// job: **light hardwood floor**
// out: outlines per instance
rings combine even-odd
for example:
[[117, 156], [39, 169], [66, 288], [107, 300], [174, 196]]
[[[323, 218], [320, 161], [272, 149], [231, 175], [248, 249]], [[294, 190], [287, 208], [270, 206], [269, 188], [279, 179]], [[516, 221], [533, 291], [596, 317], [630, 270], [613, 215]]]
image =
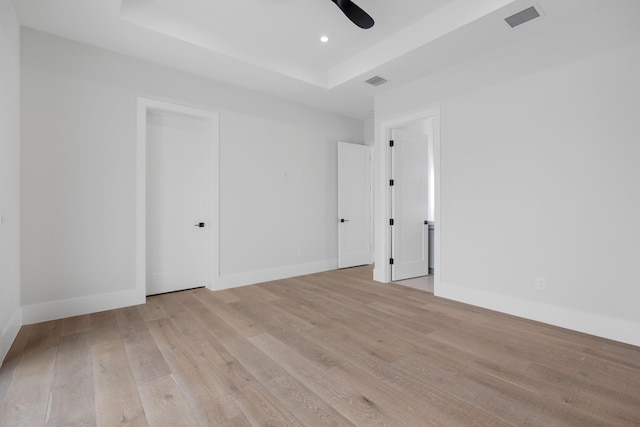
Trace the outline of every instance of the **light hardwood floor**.
[[394, 283], [405, 286], [421, 290], [432, 293], [434, 293], [434, 276], [435, 275], [431, 274], [427, 276], [423, 276], [415, 278], [396, 281]]
[[550, 426], [640, 426], [640, 348], [605, 340], [441, 299], [425, 292], [395, 284], [373, 283], [370, 266], [312, 275], [217, 292], [200, 289], [150, 297], [144, 305], [22, 327], [0, 371], [0, 426], [120, 425], [187, 426]]

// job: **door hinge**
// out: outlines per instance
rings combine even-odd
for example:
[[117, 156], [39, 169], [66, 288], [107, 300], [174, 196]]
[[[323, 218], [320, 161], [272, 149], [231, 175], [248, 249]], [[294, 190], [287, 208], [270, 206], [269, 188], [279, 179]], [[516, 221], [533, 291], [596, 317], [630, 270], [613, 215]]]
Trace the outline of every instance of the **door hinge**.
[[394, 225], [394, 219], [390, 219], [389, 221], [389, 225], [392, 226]]
[[394, 147], [394, 140], [390, 140], [389, 142], [389, 146], [392, 147]]
[[394, 259], [392, 258], [391, 257], [389, 261], [390, 265], [393, 265], [394, 263]]
[[394, 181], [392, 178], [389, 182], [390, 187], [391, 186], [394, 186]]

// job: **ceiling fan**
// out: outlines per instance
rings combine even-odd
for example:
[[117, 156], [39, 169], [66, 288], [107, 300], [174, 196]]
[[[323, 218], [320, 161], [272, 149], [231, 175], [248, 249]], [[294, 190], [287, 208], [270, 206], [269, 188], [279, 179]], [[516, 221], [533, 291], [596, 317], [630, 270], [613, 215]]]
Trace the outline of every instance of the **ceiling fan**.
[[332, 0], [342, 11], [351, 21], [359, 27], [365, 29], [371, 28], [374, 24], [373, 18], [369, 15], [362, 9], [350, 0]]

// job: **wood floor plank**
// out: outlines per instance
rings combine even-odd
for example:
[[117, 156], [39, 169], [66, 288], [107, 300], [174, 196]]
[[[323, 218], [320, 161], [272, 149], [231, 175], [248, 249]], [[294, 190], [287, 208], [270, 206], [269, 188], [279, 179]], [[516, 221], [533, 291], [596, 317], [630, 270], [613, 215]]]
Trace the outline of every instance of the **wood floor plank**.
[[354, 426], [351, 422], [346, 419], [326, 402], [293, 377], [283, 368], [244, 338], [225, 342], [225, 347], [245, 368], [268, 389], [273, 396], [306, 426]]
[[[452, 354], [439, 348], [433, 348], [440, 356], [435, 358], [413, 360], [409, 364], [412, 368], [419, 367], [429, 373], [428, 382], [421, 376], [410, 370], [404, 372], [396, 367], [397, 361], [392, 365], [386, 363], [362, 350], [360, 346], [353, 346], [347, 341], [339, 340], [323, 331], [309, 330], [305, 334], [311, 334], [316, 341], [326, 346], [374, 378], [384, 382], [395, 388], [394, 392], [387, 392], [400, 397], [404, 403], [411, 402], [415, 408], [420, 407], [427, 410], [428, 414], [413, 416], [423, 420], [415, 425], [479, 425], [496, 426], [504, 424], [489, 414], [477, 410], [452, 397], [446, 393], [438, 392], [436, 388], [425, 384], [437, 384], [449, 379], [465, 367], [467, 363], [454, 359]], [[359, 381], [349, 381], [348, 376], [339, 375], [351, 383], [359, 383]], [[339, 367], [333, 369], [344, 367], [345, 363], [341, 362]], [[411, 353], [416, 357], [423, 354]], [[440, 367], [445, 365], [448, 369]], [[412, 422], [417, 422], [415, 417]], [[406, 413], [403, 418], [407, 418]]]
[[241, 361], [233, 357], [222, 343], [214, 339], [200, 344], [197, 351], [211, 371], [218, 379], [221, 384], [221, 389], [225, 391], [225, 395], [229, 397], [242, 412], [249, 422], [253, 425], [295, 426], [302, 425], [295, 415], [280, 403], [262, 383], [247, 370]]
[[198, 322], [190, 309], [185, 306], [185, 299], [189, 299], [188, 291], [157, 296], [164, 311], [168, 316], [171, 322], [179, 331], [182, 338], [188, 342], [194, 343], [201, 341], [205, 341], [212, 335], [207, 327]]
[[118, 425], [137, 426], [144, 426], [148, 425], [133, 374], [130, 368], [124, 344], [121, 339], [94, 345], [92, 349], [93, 371], [95, 386], [95, 398], [97, 425], [106, 427]]
[[171, 374], [145, 382], [139, 386], [141, 398], [149, 426], [180, 426], [189, 427], [199, 425], [173, 376]]
[[[273, 306], [270, 307], [260, 306], [254, 303], [250, 304], [233, 303], [233, 306], [247, 316], [261, 323], [269, 334], [279, 339], [291, 347], [322, 369], [325, 369], [338, 363], [331, 353], [327, 351], [323, 348], [314, 344], [311, 340], [304, 336], [302, 332], [311, 328], [312, 326], [295, 318], [296, 317]], [[297, 333], [293, 334], [286, 332], [294, 329]]]
[[[17, 363], [12, 363], [1, 366], [3, 367], [0, 370], [0, 402], [4, 402], [10, 385], [13, 379], [13, 375], [15, 370], [17, 366]], [[0, 409], [2, 409], [2, 405], [0, 405]]]
[[93, 332], [104, 329], [109, 329], [114, 331], [118, 331], [117, 314], [117, 310], [108, 310], [110, 311], [105, 311], [93, 313], [89, 314], [89, 327]]
[[2, 365], [5, 366], [10, 364], [15, 363], [22, 357], [26, 345], [31, 331], [33, 329], [33, 325], [23, 325], [20, 329], [16, 338], [12, 344], [4, 360]]
[[[204, 302], [198, 301], [196, 302], [192, 301], [188, 308], [194, 318], [197, 319], [198, 324], [192, 326], [200, 328], [200, 330], [208, 332], [207, 336], [213, 336], [219, 340], [224, 340], [225, 338], [234, 339], [238, 337], [239, 333], [235, 327], [228, 323], [216, 313], [215, 307], [206, 306]], [[243, 325], [238, 325], [239, 328], [243, 328]]]
[[140, 312], [136, 306], [129, 307], [126, 307], [116, 310], [116, 318], [121, 338], [125, 341], [130, 341], [135, 342], [140, 334], [144, 334], [146, 330], [146, 326], [144, 326], [144, 321]]
[[229, 303], [236, 302], [240, 301], [241, 299], [232, 292], [232, 289], [225, 289], [227, 290], [223, 290], [217, 291], [215, 293], [216, 297], [218, 298], [225, 303]]
[[382, 404], [389, 410], [391, 414], [411, 426], [418, 425], [430, 425], [434, 426], [449, 425], [458, 425], [462, 426], [471, 425], [491, 427], [510, 425], [496, 417], [490, 412], [476, 406], [467, 403], [453, 395], [430, 385], [420, 384], [408, 376], [396, 374], [394, 378], [387, 377], [380, 381], [376, 381], [376, 375], [367, 375], [358, 367], [346, 363], [331, 369], [336, 377], [342, 378], [352, 384], [358, 384], [361, 390], [366, 392], [367, 398], [372, 404]]
[[54, 378], [56, 357], [58, 352], [58, 342], [61, 328], [59, 322], [45, 322], [37, 328], [33, 328], [29, 335], [24, 348], [24, 352], [13, 374], [11, 383], [0, 408], [0, 419], [4, 425], [10, 426], [17, 425], [45, 425], [50, 408], [51, 388]]
[[[269, 291], [269, 286], [244, 286], [229, 290], [232, 294], [236, 295], [240, 301], [249, 299], [253, 300], [266, 301], [273, 301], [279, 299], [279, 296], [275, 295]], [[260, 285], [268, 285], [269, 282], [266, 282]]]
[[304, 384], [330, 404], [346, 418], [356, 425], [377, 426], [402, 426], [406, 424], [390, 415], [383, 407], [374, 405], [355, 387], [347, 382], [328, 377], [324, 370], [309, 363], [307, 359], [297, 353], [283, 343], [268, 334], [262, 334], [248, 339], [272, 359], [282, 362], [292, 376]]
[[[368, 303], [361, 303], [356, 300], [342, 293], [333, 292], [324, 294], [319, 297], [313, 290], [302, 287], [288, 290], [298, 296], [309, 305], [313, 308], [316, 304], [322, 304], [322, 310], [327, 310], [343, 319], [356, 319], [366, 323], [367, 327], [379, 329], [388, 326], [390, 319], [395, 326], [404, 326], [408, 329], [424, 333], [428, 333], [433, 330], [432, 326], [427, 321], [423, 321], [403, 318], [377, 310]], [[299, 279], [297, 283], [302, 284], [308, 284], [306, 278]], [[456, 323], [454, 318], [450, 323]], [[424, 315], [428, 314], [425, 310]]]
[[93, 345], [109, 342], [121, 339], [121, 336], [118, 323], [117, 321], [116, 310], [107, 311], [89, 314], [89, 328]]
[[90, 325], [90, 315], [80, 315], [62, 319], [62, 327], [61, 336], [65, 336], [78, 334], [89, 331]]
[[400, 353], [400, 349], [410, 345], [410, 341], [403, 341], [401, 332], [396, 327], [394, 331], [388, 331], [389, 323], [370, 314], [366, 309], [352, 309], [345, 305], [340, 304], [331, 299], [309, 297], [307, 300], [301, 300], [297, 305], [275, 302], [271, 305], [279, 307], [284, 311], [294, 314], [315, 327], [319, 327], [345, 341], [354, 340], [364, 347], [368, 349], [369, 353], [386, 361], [396, 360]]
[[289, 374], [275, 377], [267, 381], [264, 385], [278, 400], [285, 407], [299, 420], [303, 426], [309, 426], [354, 427], [355, 425], [341, 414], [329, 404], [310, 390], [299, 381]]
[[610, 420], [606, 421], [594, 417], [589, 414], [566, 405], [562, 407], [561, 403], [525, 389], [517, 384], [503, 380], [495, 376], [487, 374], [474, 368], [467, 368], [456, 377], [448, 386], [443, 388], [455, 393], [467, 402], [493, 414], [508, 423], [519, 426], [574, 425], [587, 426], [594, 425], [611, 426], [620, 425]]
[[426, 333], [430, 333], [433, 329], [420, 327], [419, 331], [407, 329], [404, 320], [394, 323], [374, 316], [366, 308], [362, 311], [351, 310], [347, 307], [330, 300], [316, 299], [312, 302], [307, 301], [306, 306], [301, 303], [296, 306], [290, 304], [275, 302], [274, 305], [307, 321], [311, 324], [344, 341], [355, 341], [372, 355], [388, 362], [392, 361], [411, 348], [417, 349], [418, 343], [424, 339]]
[[462, 327], [457, 333], [453, 334], [448, 331], [444, 332], [439, 330], [434, 332], [429, 335], [429, 339], [474, 354], [476, 360], [484, 359], [495, 360], [499, 360], [523, 371], [527, 369], [531, 364], [531, 359], [520, 357], [520, 351], [515, 347], [511, 346], [507, 343], [500, 343], [496, 345], [495, 337], [485, 334], [480, 336], [470, 333]]
[[138, 305], [137, 307], [144, 321], [149, 321], [156, 320], [162, 318], [167, 317], [160, 304], [160, 296], [146, 296], [146, 304]]
[[[325, 374], [352, 384], [357, 384], [361, 392], [368, 390], [366, 397], [362, 398], [369, 404], [383, 403], [391, 415], [401, 419], [409, 425], [453, 425], [454, 420], [459, 425], [467, 425], [471, 424], [493, 426], [500, 425], [499, 421], [488, 414], [469, 407], [460, 412], [466, 416], [453, 413], [454, 419], [449, 408], [466, 406], [461, 402], [430, 387], [426, 387], [412, 380], [410, 375], [400, 376], [400, 372], [375, 357], [369, 357], [363, 353], [348, 352], [349, 343], [342, 340], [332, 340], [322, 336], [314, 330], [307, 330], [302, 333], [312, 335], [314, 339], [312, 342], [324, 346], [334, 354], [330, 358], [340, 361], [329, 366]], [[445, 374], [449, 378], [461, 369], [461, 365], [457, 365], [452, 371]], [[427, 400], [433, 405], [425, 405], [423, 399], [426, 395], [430, 396]], [[337, 354], [344, 358], [336, 358]], [[321, 353], [320, 349], [315, 352]]]
[[[613, 425], [622, 426], [640, 425], [640, 414], [638, 410], [640, 406], [640, 395], [638, 391], [638, 385], [630, 386], [623, 377], [611, 376], [605, 379], [600, 373], [601, 379], [596, 381], [579, 373], [548, 367], [535, 363], [528, 369], [527, 373], [537, 379], [541, 379], [549, 383], [553, 383], [557, 389], [565, 391], [563, 397], [555, 400], [572, 407], [579, 406], [581, 412], [605, 420]], [[604, 405], [600, 404], [603, 400], [610, 403]]]
[[[210, 313], [213, 313], [228, 324], [233, 325], [233, 329], [238, 333], [245, 337], [253, 336], [265, 332], [264, 328], [258, 323], [234, 310], [231, 306], [218, 297], [218, 293], [210, 292], [206, 290], [199, 290], [196, 292], [192, 293], [192, 300], [188, 303], [190, 310], [204, 322]], [[238, 302], [241, 300], [238, 299], [230, 302]]]
[[539, 426], [568, 427], [601, 426], [640, 426], [640, 348], [444, 299], [405, 286], [373, 282], [371, 265], [262, 283], [229, 290], [212, 292], [203, 288], [149, 297], [144, 305], [22, 326], [0, 370], [0, 426], [93, 425], [310, 426]]
[[[391, 361], [396, 359], [400, 353], [400, 349], [410, 345], [410, 342], [401, 341], [397, 335], [386, 330], [387, 324], [381, 324], [376, 327], [372, 327], [366, 321], [362, 322], [354, 318], [348, 319], [341, 313], [337, 313], [325, 304], [316, 305], [315, 302], [306, 305], [298, 304], [284, 304], [277, 302], [272, 304], [294, 315], [307, 322], [315, 327], [301, 332], [301, 335], [314, 335], [314, 339], [319, 338], [312, 332], [320, 329], [346, 346], [353, 344], [364, 351], [370, 356], [386, 361]], [[286, 340], [289, 338], [285, 335], [279, 334]]]
[[134, 307], [129, 307], [115, 311], [119, 329], [136, 383], [140, 384], [169, 375], [171, 371], [157, 345], [150, 333], [138, 310]]
[[[413, 303], [417, 306], [422, 306], [427, 302], [431, 295], [425, 292], [419, 292], [403, 291], [401, 296], [387, 285], [362, 279], [351, 279], [339, 273], [333, 280], [329, 280], [323, 276], [316, 275], [306, 276], [299, 278], [311, 289], [324, 292], [327, 296], [340, 296], [341, 298], [350, 299], [355, 305], [364, 304], [370, 304], [381, 300], [381, 296], [386, 301], [394, 301], [398, 303], [407, 304]], [[330, 277], [334, 272], [329, 272], [326, 276]]]
[[240, 414], [232, 419], [225, 422], [219, 425], [218, 427], [251, 427], [252, 425], [247, 419], [244, 415]]
[[[51, 407], [48, 425], [96, 425], [96, 411], [94, 391], [95, 389], [91, 348], [92, 339], [88, 332], [78, 334], [61, 336], [55, 366], [55, 374], [51, 394]], [[63, 321], [63, 332], [65, 325]]]
[[208, 365], [198, 353], [196, 349], [180, 336], [180, 332], [168, 318], [147, 322], [148, 327], [161, 352], [197, 419], [203, 425], [214, 425], [222, 423], [239, 415], [238, 409], [227, 397], [221, 383], [212, 366]]
[[[522, 373], [496, 363], [489, 363], [485, 362], [474, 367], [493, 376], [527, 389], [549, 400], [553, 405], [560, 406], [569, 412], [577, 411], [599, 420], [597, 424], [606, 425], [610, 424], [624, 426], [640, 425], [640, 415], [629, 408], [637, 407], [637, 403], [625, 407], [620, 405], [628, 400], [620, 396], [620, 401], [613, 402], [609, 399], [605, 399], [606, 393], [585, 393], [585, 388], [580, 386], [581, 379], [575, 381], [566, 379], [561, 382], [552, 372], [545, 375], [539, 375], [534, 368]], [[627, 382], [619, 379], [611, 383], [624, 387]], [[544, 376], [551, 376], [551, 381]], [[632, 397], [636, 397], [639, 393], [635, 393]]]
[[591, 346], [586, 345], [582, 347], [582, 351], [587, 354], [597, 357], [610, 362], [615, 363], [633, 370], [637, 370], [640, 369], [640, 357], [637, 356], [637, 347], [630, 345], [609, 340], [603, 340], [600, 346], [593, 345], [595, 341], [591, 340]]
[[[274, 361], [263, 353], [247, 339], [241, 338], [232, 340], [226, 340], [222, 343], [216, 344], [216, 352], [223, 357], [225, 363], [236, 360], [242, 364], [255, 378], [263, 384], [274, 378], [281, 376], [286, 375], [287, 371]], [[221, 347], [225, 348], [221, 352]], [[215, 345], [214, 341], [211, 345]]]

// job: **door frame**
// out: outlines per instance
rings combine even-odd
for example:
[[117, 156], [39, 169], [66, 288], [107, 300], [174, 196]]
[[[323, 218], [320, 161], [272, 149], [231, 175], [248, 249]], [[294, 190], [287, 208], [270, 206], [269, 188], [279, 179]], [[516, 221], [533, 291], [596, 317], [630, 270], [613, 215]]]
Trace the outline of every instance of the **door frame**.
[[212, 167], [210, 187], [212, 192], [210, 206], [211, 218], [210, 239], [211, 257], [209, 265], [210, 269], [209, 275], [210, 281], [207, 287], [215, 290], [219, 282], [219, 221], [219, 144], [220, 140], [219, 129], [219, 114], [215, 112], [147, 98], [137, 97], [136, 174], [136, 293], [143, 301], [146, 296], [146, 191], [147, 187], [146, 168], [147, 142], [147, 113], [155, 113], [184, 116], [207, 120], [210, 124], [211, 136], [211, 156], [210, 163]]
[[389, 261], [391, 256], [391, 228], [389, 224], [392, 210], [391, 193], [389, 183], [391, 176], [391, 160], [389, 142], [389, 136], [392, 129], [418, 121], [433, 118], [434, 183], [434, 198], [435, 202], [434, 217], [435, 224], [434, 231], [434, 292], [439, 288], [441, 275], [440, 262], [440, 154], [440, 107], [416, 113], [401, 115], [395, 118], [376, 123], [376, 136], [377, 170], [378, 171], [376, 197], [376, 207], [374, 215], [376, 229], [375, 236], [375, 257], [374, 280], [385, 283], [391, 282], [391, 270]]

